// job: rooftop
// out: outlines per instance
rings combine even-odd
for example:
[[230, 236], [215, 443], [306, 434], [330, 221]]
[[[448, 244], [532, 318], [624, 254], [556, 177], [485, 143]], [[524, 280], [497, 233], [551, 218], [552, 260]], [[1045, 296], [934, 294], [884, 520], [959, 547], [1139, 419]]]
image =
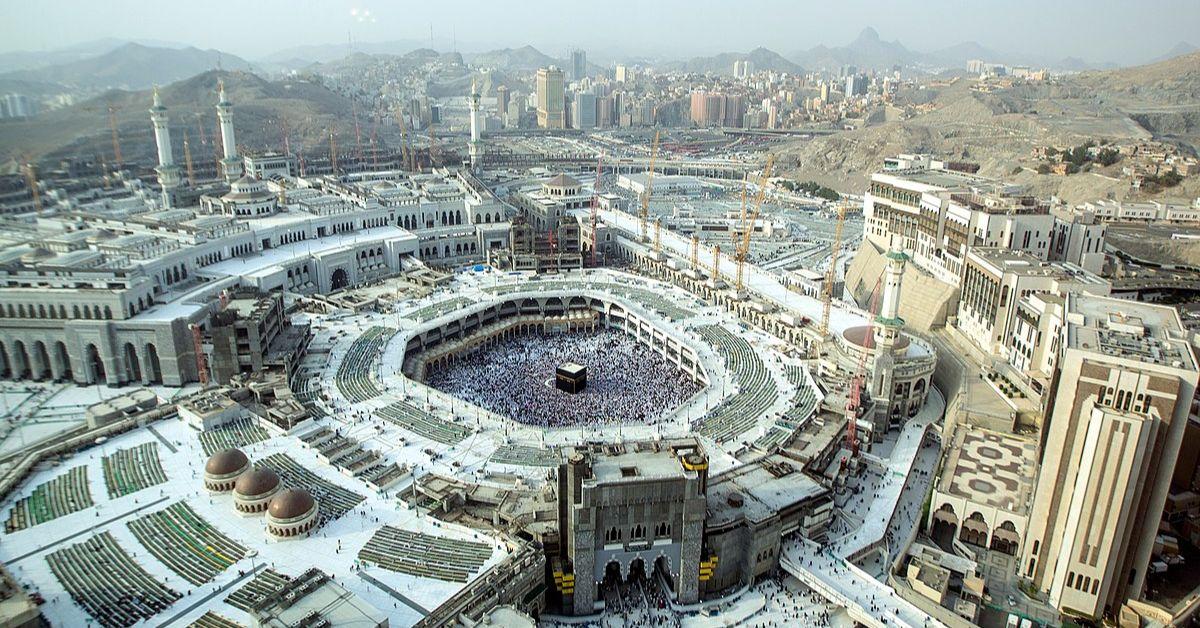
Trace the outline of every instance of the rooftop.
[[956, 431], [954, 444], [939, 482], [939, 491], [1010, 512], [1023, 515], [1027, 513], [1036, 477], [1037, 446], [1034, 442], [972, 426], [963, 426]]
[[1163, 367], [1193, 371], [1197, 369], [1196, 358], [1188, 342], [1177, 310], [1172, 307], [1122, 299], [1081, 294], [1071, 294], [1068, 300], [1067, 329], [1067, 348], [1087, 351], [1119, 359], [1131, 360]]

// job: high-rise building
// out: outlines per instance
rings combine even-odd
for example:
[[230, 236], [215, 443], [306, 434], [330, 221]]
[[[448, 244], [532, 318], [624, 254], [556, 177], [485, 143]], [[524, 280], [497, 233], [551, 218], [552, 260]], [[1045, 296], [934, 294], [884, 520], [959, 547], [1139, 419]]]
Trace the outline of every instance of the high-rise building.
[[554, 66], [538, 69], [536, 77], [537, 103], [537, 123], [539, 128], [552, 129], [563, 129], [565, 125], [564, 77], [562, 70]]
[[587, 69], [586, 52], [582, 50], [574, 50], [571, 55], [572, 63], [572, 80], [579, 81], [587, 76]]
[[1061, 332], [1059, 370], [1044, 429], [1041, 465], [1019, 568], [1020, 575], [1047, 594], [1051, 604], [1064, 612], [1090, 618], [1115, 615], [1127, 600], [1142, 596], [1167, 497], [1196, 390], [1198, 375], [1196, 356], [1186, 340], [1181, 320], [1175, 308], [1100, 296], [1073, 294], [1067, 296], [1065, 324]]
[[846, 77], [845, 84], [844, 94], [846, 98], [850, 98], [867, 94], [868, 80], [868, 76], [861, 74], [853, 74]]
[[753, 66], [751, 61], [747, 59], [747, 60], [735, 60], [733, 70], [735, 79], [745, 79], [750, 77], [753, 72]]
[[0, 118], [24, 118], [33, 117], [37, 112], [37, 103], [24, 94], [7, 94], [0, 101]]
[[596, 126], [597, 118], [596, 113], [597, 111], [595, 95], [587, 92], [580, 92], [575, 94], [571, 115], [572, 123], [572, 128], [581, 129], [590, 129]]
[[624, 65], [617, 65], [615, 72], [615, 80], [619, 83], [632, 82], [634, 79], [634, 69]]
[[506, 120], [507, 113], [510, 100], [510, 95], [509, 90], [506, 86], [502, 85], [496, 88], [497, 98], [497, 110], [502, 121]]

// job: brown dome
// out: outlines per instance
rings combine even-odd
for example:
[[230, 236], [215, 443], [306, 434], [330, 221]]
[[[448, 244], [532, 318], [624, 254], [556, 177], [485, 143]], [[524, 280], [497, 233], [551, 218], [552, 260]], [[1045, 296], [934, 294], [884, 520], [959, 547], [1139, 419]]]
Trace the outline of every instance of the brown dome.
[[205, 472], [210, 475], [220, 477], [234, 474], [245, 470], [249, 466], [249, 461], [246, 455], [241, 451], [237, 449], [231, 448], [214, 453], [207, 462], [205, 468]]
[[235, 493], [247, 497], [255, 497], [267, 494], [279, 487], [280, 480], [276, 473], [266, 467], [258, 467], [240, 477], [235, 486]]
[[316, 507], [316, 502], [308, 492], [302, 489], [286, 489], [272, 499], [268, 509], [268, 515], [275, 520], [284, 521], [301, 517], [307, 514]]

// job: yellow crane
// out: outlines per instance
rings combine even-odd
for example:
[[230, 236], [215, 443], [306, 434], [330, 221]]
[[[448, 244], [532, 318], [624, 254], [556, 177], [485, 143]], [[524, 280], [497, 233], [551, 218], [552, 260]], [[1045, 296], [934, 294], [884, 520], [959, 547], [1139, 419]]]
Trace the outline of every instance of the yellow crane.
[[407, 126], [404, 121], [404, 115], [401, 107], [397, 105], [394, 109], [394, 115], [399, 126], [401, 134], [401, 154], [403, 167], [411, 172], [414, 168], [407, 132]]
[[647, 223], [649, 212], [649, 207], [653, 186], [654, 166], [659, 147], [660, 132], [656, 131], [652, 145], [649, 162], [648, 171], [645, 187], [643, 194], [641, 208], [639, 214], [639, 229], [640, 240], [644, 242], [648, 239]]
[[118, 127], [115, 108], [112, 104], [108, 104], [108, 116], [112, 140], [115, 163], [117, 169], [119, 170], [122, 164], [122, 157], [120, 145]]
[[332, 174], [336, 176], [337, 172], [337, 161], [336, 144], [334, 128], [331, 125], [329, 136], [330, 152], [331, 170]]
[[770, 155], [765, 166], [759, 181], [759, 188], [754, 203], [753, 209], [748, 220], [744, 208], [742, 214], [742, 222], [740, 234], [740, 240], [735, 247], [736, 274], [735, 289], [741, 291], [744, 286], [744, 268], [749, 252], [750, 240], [764, 200], [774, 161], [774, 155]]
[[188, 182], [190, 186], [195, 186], [195, 176], [193, 160], [192, 158], [187, 130], [185, 128], [183, 132], [183, 145]]
[[40, 192], [34, 165], [26, 158], [24, 166], [26, 181], [31, 193], [34, 206], [35, 212], [40, 214], [42, 210], [42, 204], [40, 196]]
[[831, 247], [830, 263], [826, 273], [823, 289], [823, 307], [819, 330], [820, 336], [823, 338], [828, 334], [834, 284], [837, 274], [837, 266], [840, 254], [845, 217], [848, 209], [845, 204], [839, 204], [834, 237]]

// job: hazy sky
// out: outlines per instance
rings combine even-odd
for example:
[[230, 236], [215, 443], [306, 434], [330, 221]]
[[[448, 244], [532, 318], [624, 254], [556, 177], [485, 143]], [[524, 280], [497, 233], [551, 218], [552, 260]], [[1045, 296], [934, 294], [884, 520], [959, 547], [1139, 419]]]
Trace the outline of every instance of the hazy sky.
[[161, 40], [219, 49], [253, 59], [296, 45], [345, 43], [349, 32], [358, 41], [429, 40], [431, 25], [438, 48], [448, 48], [452, 37], [463, 52], [499, 45], [532, 44], [548, 54], [562, 55], [572, 47], [637, 54], [686, 55], [745, 50], [761, 45], [786, 55], [819, 44], [842, 46], [870, 25], [887, 41], [897, 39], [914, 50], [929, 51], [971, 39], [998, 51], [1076, 57], [1095, 62], [1139, 62], [1162, 54], [1182, 40], [1200, 46], [1200, 0], [772, 0], [515, 0], [205, 0], [0, 0], [0, 51], [46, 50], [105, 37]]

